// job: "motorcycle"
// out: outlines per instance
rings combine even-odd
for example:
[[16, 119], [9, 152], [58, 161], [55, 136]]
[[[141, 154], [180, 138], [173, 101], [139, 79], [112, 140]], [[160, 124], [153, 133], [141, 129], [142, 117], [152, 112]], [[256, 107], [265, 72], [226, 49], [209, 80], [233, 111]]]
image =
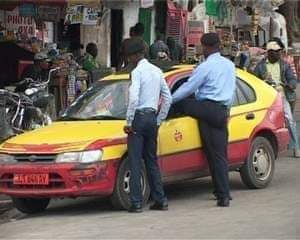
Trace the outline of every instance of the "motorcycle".
[[[60, 68], [56, 68], [49, 71], [48, 80], [45, 82], [36, 82], [31, 79], [25, 79], [18, 85], [18, 89], [14, 92], [0, 88], [0, 142], [20, 133], [38, 128], [52, 123], [52, 120], [50, 116], [49, 111], [51, 105], [51, 101], [54, 105], [54, 100], [53, 96], [48, 93], [48, 85], [51, 78], [51, 74]], [[23, 88], [24, 92], [19, 91]], [[55, 108], [54, 111], [55, 114]]]

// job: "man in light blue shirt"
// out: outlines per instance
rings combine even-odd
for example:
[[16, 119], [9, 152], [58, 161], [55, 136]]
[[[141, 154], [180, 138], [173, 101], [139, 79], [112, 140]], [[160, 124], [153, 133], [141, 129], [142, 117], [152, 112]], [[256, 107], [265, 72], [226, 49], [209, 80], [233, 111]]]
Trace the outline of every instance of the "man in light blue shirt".
[[[131, 85], [129, 91], [129, 102], [127, 112], [127, 126], [124, 127], [124, 131], [128, 134], [128, 150], [129, 166], [131, 174], [130, 177], [130, 195], [131, 205], [128, 212], [141, 213], [144, 201], [145, 201], [141, 185], [141, 176], [143, 164], [142, 162], [144, 159], [147, 172], [151, 194], [154, 204], [150, 206], [150, 210], [168, 210], [168, 206], [167, 199], [164, 192], [159, 167], [157, 161], [157, 140], [158, 128], [160, 124], [167, 116], [171, 104], [172, 98], [162, 72], [159, 68], [148, 62], [144, 57], [144, 44], [142, 40], [138, 39], [132, 39], [128, 46], [128, 50], [129, 62], [136, 67], [131, 73]], [[161, 104], [159, 112], [158, 106], [161, 98]]]
[[[227, 147], [228, 143], [228, 136], [227, 123], [229, 115], [229, 111], [232, 101], [235, 89], [235, 67], [233, 63], [227, 59], [221, 56], [219, 51], [220, 43], [219, 36], [215, 33], [207, 33], [201, 38], [201, 42], [206, 60], [195, 69], [188, 81], [181, 86], [173, 95], [173, 103], [177, 103], [176, 107], [180, 108], [186, 115], [189, 115], [199, 120], [199, 124], [200, 136], [202, 140], [203, 148], [208, 161], [214, 186], [214, 193], [217, 199], [217, 206], [226, 207], [230, 205], [230, 200], [228, 172]], [[185, 98], [194, 93], [194, 98]]]

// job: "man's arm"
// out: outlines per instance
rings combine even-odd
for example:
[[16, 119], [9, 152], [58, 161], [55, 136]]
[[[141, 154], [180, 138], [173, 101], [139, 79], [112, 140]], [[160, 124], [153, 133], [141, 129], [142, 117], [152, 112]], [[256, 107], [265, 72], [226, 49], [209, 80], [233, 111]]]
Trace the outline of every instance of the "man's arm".
[[264, 80], [262, 74], [263, 76], [262, 69], [262, 64], [264, 63], [260, 62], [256, 65], [256, 66], [253, 72], [254, 75], [259, 78], [263, 80]]
[[138, 105], [139, 100], [140, 86], [141, 73], [139, 72], [133, 71], [131, 75], [131, 85], [129, 89], [129, 100], [126, 118], [127, 122], [127, 125], [130, 126], [132, 125], [132, 120], [133, 122], [135, 112]]
[[173, 99], [172, 103], [175, 103], [189, 96], [197, 90], [203, 83], [207, 74], [206, 72], [205, 65], [202, 63], [196, 68], [188, 80], [188, 81], [183, 84], [177, 89], [175, 93], [173, 93]]
[[291, 68], [289, 65], [290, 64], [284, 63], [285, 71], [285, 77], [287, 86], [292, 90], [296, 89], [297, 85], [297, 81], [292, 69]]
[[163, 120], [166, 119], [167, 115], [171, 105], [172, 99], [172, 97], [169, 89], [163, 76], [163, 74], [161, 74], [161, 91], [160, 93], [162, 98], [162, 102], [161, 106], [157, 119], [157, 124], [160, 125]]

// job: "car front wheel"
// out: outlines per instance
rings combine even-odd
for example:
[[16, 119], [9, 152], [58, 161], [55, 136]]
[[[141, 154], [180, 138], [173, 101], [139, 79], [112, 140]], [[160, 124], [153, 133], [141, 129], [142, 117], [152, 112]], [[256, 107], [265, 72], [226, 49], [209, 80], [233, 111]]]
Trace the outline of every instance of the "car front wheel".
[[[131, 175], [129, 167], [129, 161], [127, 157], [121, 162], [119, 169], [113, 194], [111, 197], [111, 202], [114, 208], [117, 209], [128, 209], [130, 206], [130, 200], [129, 196], [130, 190], [129, 186], [130, 176]], [[148, 183], [145, 167], [143, 163], [143, 169], [141, 178], [141, 182], [143, 198], [143, 202], [144, 204], [148, 201], [150, 194], [150, 189]]]
[[266, 138], [262, 137], [258, 137], [254, 139], [251, 145], [250, 151], [247, 160], [240, 170], [241, 179], [246, 186], [251, 189], [256, 189], [265, 188], [271, 181], [273, 177], [275, 166], [275, 156], [274, 151], [270, 143]]
[[12, 198], [14, 206], [20, 211], [27, 214], [31, 214], [38, 213], [43, 211], [48, 207], [50, 200], [49, 198], [36, 199], [32, 198]]

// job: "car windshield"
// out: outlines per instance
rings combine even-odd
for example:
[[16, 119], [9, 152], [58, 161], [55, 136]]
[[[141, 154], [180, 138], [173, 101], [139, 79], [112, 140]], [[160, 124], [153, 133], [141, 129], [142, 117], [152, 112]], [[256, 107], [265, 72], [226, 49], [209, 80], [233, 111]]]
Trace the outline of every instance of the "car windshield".
[[125, 119], [128, 103], [128, 96], [129, 80], [119, 80], [117, 81], [101, 81], [94, 84], [90, 87], [71, 104], [61, 116], [60, 120], [110, 120]]

